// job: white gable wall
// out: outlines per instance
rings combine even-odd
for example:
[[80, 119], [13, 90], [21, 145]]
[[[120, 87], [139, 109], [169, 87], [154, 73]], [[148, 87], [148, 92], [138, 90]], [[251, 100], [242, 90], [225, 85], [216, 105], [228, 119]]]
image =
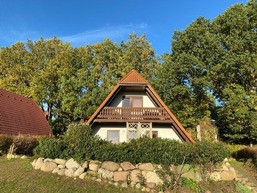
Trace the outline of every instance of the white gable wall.
[[[97, 135], [103, 139], [107, 140], [107, 132], [108, 130], [112, 131], [117, 130], [119, 131], [119, 137], [120, 141], [118, 142], [127, 142], [127, 133], [126, 124], [124, 124], [124, 126], [121, 124], [114, 123], [111, 125], [104, 124], [102, 125], [95, 125], [93, 131], [93, 135]], [[175, 132], [172, 127], [168, 126], [157, 125], [153, 125], [152, 131], [158, 131], [158, 137], [161, 138], [173, 139], [176, 140], [181, 141], [181, 140]]]
[[157, 125], [156, 126], [154, 125], [152, 129], [152, 131], [158, 131], [158, 137], [161, 138], [174, 139], [180, 141], [181, 141], [181, 140], [175, 132], [173, 128], [172, 127]]
[[[102, 139], [106, 139], [107, 141], [107, 132], [108, 130], [112, 131], [117, 130], [119, 131], [119, 141], [122, 142], [127, 142], [127, 132], [126, 123], [111, 123], [113, 124], [108, 123], [110, 124], [95, 124], [93, 127], [93, 134], [96, 135], [100, 136]], [[155, 107], [155, 106], [148, 96], [147, 96], [145, 92], [121, 92], [116, 95], [116, 96], [108, 106], [117, 107], [122, 107], [122, 100], [124, 96], [142, 96], [143, 98], [143, 107]], [[170, 125], [164, 124], [166, 125], [158, 124], [153, 124], [152, 129], [152, 131], [158, 131], [158, 137], [161, 138], [175, 139], [176, 140], [181, 141], [181, 140]]]
[[110, 130], [118, 130], [119, 132], [119, 136], [120, 142], [126, 142], [127, 140], [127, 133], [125, 124], [123, 125], [125, 126], [123, 126], [119, 124], [117, 126], [117, 123], [113, 123], [113, 125], [98, 125], [94, 126], [93, 133], [93, 135], [97, 135], [103, 139], [107, 140], [107, 131]]
[[143, 107], [155, 107], [155, 106], [150, 99], [146, 94], [145, 92], [120, 92], [113, 100], [108, 106], [118, 107], [122, 107], [122, 100], [123, 96], [142, 96], [143, 98]]

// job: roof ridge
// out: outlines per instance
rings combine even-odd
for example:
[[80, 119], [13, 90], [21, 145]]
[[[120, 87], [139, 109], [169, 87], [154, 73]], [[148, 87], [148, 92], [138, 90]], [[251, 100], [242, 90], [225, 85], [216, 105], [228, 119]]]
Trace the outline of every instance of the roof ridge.
[[133, 69], [118, 82], [120, 83], [147, 83], [148, 85], [148, 81], [134, 69]]
[[35, 101], [31, 98], [20, 95], [6, 90], [0, 88], [0, 95], [5, 96], [7, 96], [17, 100], [23, 100], [23, 101], [35, 103]]

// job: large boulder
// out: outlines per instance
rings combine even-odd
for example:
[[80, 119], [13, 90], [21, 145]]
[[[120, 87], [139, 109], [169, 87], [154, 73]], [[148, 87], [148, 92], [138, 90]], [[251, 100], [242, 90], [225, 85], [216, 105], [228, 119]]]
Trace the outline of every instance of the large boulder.
[[87, 174], [85, 171], [84, 173], [82, 173], [79, 177], [80, 179], [84, 179]]
[[34, 159], [32, 163], [31, 161], [31, 165], [33, 166], [34, 169], [37, 159]]
[[54, 159], [54, 162], [59, 165], [64, 165], [65, 167], [66, 161], [67, 160], [61, 159]]
[[45, 172], [49, 172], [55, 169], [56, 167], [57, 169], [57, 164], [53, 162], [44, 162], [41, 167], [40, 169]]
[[65, 165], [58, 165], [58, 168], [63, 169], [65, 168]]
[[154, 172], [150, 172], [152, 171], [148, 172], [147, 172], [145, 176], [146, 180], [146, 183], [155, 183], [156, 185], [160, 184], [164, 183], [163, 182], [158, 175]]
[[142, 174], [140, 170], [136, 169], [137, 170], [132, 170], [130, 174], [130, 178], [131, 182], [133, 182], [138, 183], [136, 182], [141, 182], [140, 177], [142, 177]]
[[53, 160], [54, 159], [46, 158], [45, 157], [44, 162], [52, 162]]
[[106, 170], [102, 168], [101, 167], [98, 171], [98, 174], [104, 179], [112, 179], [114, 175], [114, 173], [112, 171]]
[[74, 171], [75, 173], [74, 169], [70, 168], [68, 169], [66, 169], [65, 172], [65, 176], [70, 177], [74, 177]]
[[113, 162], [109, 161], [104, 161], [106, 162], [103, 162], [101, 167], [104, 169], [111, 171], [117, 171], [119, 168], [120, 167], [118, 163]]
[[120, 165], [124, 171], [130, 170], [134, 170], [135, 168], [135, 166], [129, 162], [122, 162]]
[[121, 171], [119, 172], [114, 172], [114, 181], [116, 182], [123, 181], [127, 181], [128, 179], [129, 172], [127, 171]]
[[143, 164], [139, 164], [138, 168], [141, 170], [149, 171], [153, 171], [154, 170], [154, 166], [150, 163], [141, 163]]
[[40, 169], [44, 163], [44, 159], [42, 158], [38, 158], [35, 164], [35, 168], [34, 166], [35, 169]]
[[53, 170], [52, 171], [53, 174], [58, 173], [58, 172], [60, 169], [61, 168], [57, 167]]
[[84, 168], [80, 166], [74, 173], [74, 177], [80, 176], [84, 171]]
[[212, 172], [210, 175], [210, 180], [215, 181], [220, 181], [221, 180], [221, 176], [219, 172], [215, 171], [216, 172]]
[[65, 173], [66, 169], [59, 169], [57, 172], [57, 174], [61, 176], [65, 175]]
[[85, 161], [82, 165], [83, 168], [86, 169], [89, 167], [89, 162], [87, 161]]
[[96, 161], [90, 161], [89, 166], [89, 170], [94, 171], [98, 171], [100, 163]]
[[220, 176], [221, 180], [232, 180], [236, 179], [237, 176], [236, 173], [235, 169], [232, 167], [231, 168], [230, 166], [229, 171], [222, 171], [220, 172]]
[[76, 168], [76, 169], [80, 167], [80, 164], [79, 164], [72, 158], [68, 160], [67, 161], [65, 164], [66, 168], [70, 169], [75, 168]]

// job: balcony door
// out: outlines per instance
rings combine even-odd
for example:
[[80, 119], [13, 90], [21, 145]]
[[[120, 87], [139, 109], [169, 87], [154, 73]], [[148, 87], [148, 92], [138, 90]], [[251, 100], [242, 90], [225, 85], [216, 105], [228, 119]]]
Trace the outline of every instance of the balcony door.
[[123, 104], [122, 102], [123, 107], [126, 107], [123, 110], [123, 115], [126, 116], [128, 117], [126, 118], [130, 118], [134, 115], [138, 115], [138, 111], [135, 109], [133, 108], [143, 107], [143, 97], [133, 96], [124, 96], [123, 99]]
[[143, 97], [133, 96], [124, 96], [123, 99], [123, 107], [143, 107]]

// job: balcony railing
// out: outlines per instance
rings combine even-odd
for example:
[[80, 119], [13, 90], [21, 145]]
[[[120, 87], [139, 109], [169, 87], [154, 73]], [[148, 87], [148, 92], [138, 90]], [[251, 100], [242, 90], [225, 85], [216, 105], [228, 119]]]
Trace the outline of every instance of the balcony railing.
[[97, 115], [97, 119], [114, 120], [139, 120], [170, 120], [170, 117], [167, 112], [164, 108], [151, 108], [133, 107], [104, 107], [100, 112], [98, 116]]

